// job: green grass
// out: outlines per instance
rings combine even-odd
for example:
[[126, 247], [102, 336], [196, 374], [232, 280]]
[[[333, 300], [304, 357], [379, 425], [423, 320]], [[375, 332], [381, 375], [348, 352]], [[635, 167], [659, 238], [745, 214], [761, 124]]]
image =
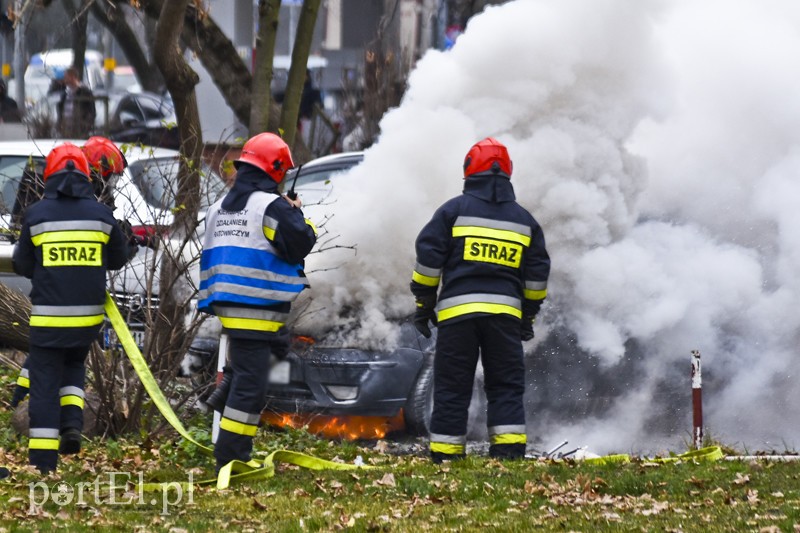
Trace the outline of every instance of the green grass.
[[[105, 482], [96, 497], [92, 488], [84, 493], [84, 505], [75, 504], [77, 483], [91, 484], [99, 477], [107, 482], [110, 471], [128, 473], [134, 482], [141, 471], [145, 481], [187, 481], [190, 471], [195, 481], [213, 476], [213, 462], [194, 446], [168, 436], [88, 441], [79, 456], [63, 458], [58, 474], [42, 479], [26, 465], [26, 439], [19, 438], [8, 428], [9, 410], [0, 412], [0, 461], [13, 469], [13, 478], [0, 482], [0, 530], [129, 531], [328, 531], [346, 529], [357, 531], [532, 531], [797, 531], [800, 521], [800, 463], [734, 462], [679, 463], [659, 464], [638, 460], [626, 464], [604, 465], [541, 461], [501, 462], [475, 456], [453, 464], [433, 465], [425, 457], [388, 455], [373, 443], [330, 442], [297, 430], [282, 432], [260, 430], [255, 447], [263, 453], [286, 448], [326, 459], [351, 463], [359, 456], [375, 469], [351, 471], [310, 471], [290, 465], [279, 465], [273, 478], [233, 486], [225, 491], [196, 486], [190, 500], [186, 492], [178, 503], [175, 489], [165, 495], [172, 504], [164, 504], [161, 493], [146, 493], [141, 500], [136, 491], [115, 493], [115, 501], [131, 503], [114, 505]], [[37, 502], [43, 501], [44, 489], [35, 482], [43, 481], [51, 492], [58, 483], [68, 483], [74, 502], [61, 506], [50, 499], [42, 505], [31, 505], [31, 489]], [[9, 398], [14, 376], [0, 374], [0, 402]], [[199, 415], [191, 424], [200, 438], [211, 418]]]

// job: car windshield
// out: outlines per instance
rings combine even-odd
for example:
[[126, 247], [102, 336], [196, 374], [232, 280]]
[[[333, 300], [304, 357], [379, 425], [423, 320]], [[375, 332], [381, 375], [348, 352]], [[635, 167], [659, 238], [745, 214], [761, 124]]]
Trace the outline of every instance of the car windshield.
[[[150, 206], [160, 209], [170, 209], [175, 207], [175, 199], [177, 191], [177, 179], [179, 163], [179, 158], [156, 158], [132, 163], [129, 168], [133, 182], [141, 192], [145, 200]], [[212, 171], [209, 167], [204, 165], [201, 170], [201, 208], [207, 208], [223, 194], [225, 189], [225, 184], [221, 177]]]
[[313, 169], [302, 169], [299, 178], [298, 176], [295, 182], [295, 171], [288, 175], [286, 181], [290, 186], [293, 185], [296, 187], [318, 182], [327, 182], [333, 175], [349, 170], [350, 166], [349, 167]]

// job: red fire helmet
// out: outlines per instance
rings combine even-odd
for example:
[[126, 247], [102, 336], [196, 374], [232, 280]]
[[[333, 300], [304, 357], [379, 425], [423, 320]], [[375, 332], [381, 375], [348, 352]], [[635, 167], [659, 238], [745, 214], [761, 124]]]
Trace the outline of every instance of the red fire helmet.
[[93, 136], [86, 141], [83, 147], [83, 151], [92, 170], [98, 173], [105, 178], [112, 174], [120, 174], [127, 166], [127, 162], [123, 154], [113, 141], [104, 137], [98, 136]]
[[88, 161], [82, 150], [76, 145], [69, 143], [64, 143], [52, 149], [46, 158], [46, 164], [42, 179], [45, 181], [50, 177], [61, 172], [68, 171], [82, 173], [88, 180], [90, 178]]
[[501, 172], [510, 177], [512, 173], [512, 164], [506, 147], [501, 143], [492, 137], [488, 137], [472, 146], [465, 158], [464, 165], [464, 177], [487, 171], [491, 171], [495, 173]]
[[289, 146], [278, 136], [272, 133], [260, 133], [247, 141], [242, 148], [241, 155], [235, 162], [237, 169], [239, 163], [248, 163], [260, 169], [269, 175], [276, 183], [280, 183], [284, 178], [287, 171], [294, 166]]

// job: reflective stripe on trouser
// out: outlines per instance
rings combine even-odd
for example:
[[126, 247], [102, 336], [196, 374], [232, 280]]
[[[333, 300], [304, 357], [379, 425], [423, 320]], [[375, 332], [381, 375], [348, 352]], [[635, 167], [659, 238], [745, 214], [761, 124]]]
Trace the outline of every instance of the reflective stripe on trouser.
[[223, 411], [220, 424], [220, 428], [232, 433], [248, 436], [255, 436], [260, 418], [260, 412], [252, 413], [248, 413], [226, 406]]
[[524, 434], [525, 418], [523, 399], [525, 374], [522, 347], [520, 337], [520, 320], [503, 314], [476, 317], [439, 326], [434, 364], [434, 405], [430, 429], [432, 434], [458, 436], [467, 434], [468, 411], [472, 394], [475, 370], [480, 356], [484, 371], [484, 387], [487, 398], [487, 427], [492, 428], [512, 427]]
[[220, 431], [213, 451], [219, 468], [233, 460], [249, 461], [251, 457], [253, 437], [256, 432], [258, 420], [263, 407], [270, 360], [270, 344], [262, 340], [229, 338], [229, 365], [232, 372], [232, 376], [229, 393], [220, 426]]
[[60, 407], [71, 406], [75, 406], [80, 409], [84, 409], [84, 392], [81, 388], [74, 386], [66, 386], [59, 389], [60, 403]]
[[511, 444], [526, 444], [527, 440], [526, 433], [526, 429], [525, 425], [506, 425], [504, 426], [496, 426], [488, 428], [490, 443], [494, 445]]
[[464, 455], [466, 450], [466, 434], [457, 436], [432, 433], [430, 435], [430, 451], [433, 453], [437, 453], [445, 455]]
[[29, 445], [31, 449], [48, 450], [57, 450], [59, 442], [59, 430], [56, 428], [45, 428], [31, 427], [29, 431]]
[[30, 376], [29, 371], [27, 367], [27, 357], [18, 377], [16, 383], [19, 387], [30, 388]]
[[90, 347], [66, 348], [62, 349], [48, 348], [32, 345], [27, 364], [30, 376], [30, 401], [29, 405], [30, 427], [43, 430], [42, 433], [32, 432], [29, 444], [29, 461], [43, 472], [53, 470], [57, 467], [58, 447], [58, 434], [67, 428], [83, 429], [83, 410], [72, 404], [61, 407], [60, 392], [63, 388], [72, 393], [83, 389], [85, 377], [84, 361]]
[[525, 456], [525, 446], [528, 441], [528, 437], [525, 432], [525, 425], [515, 426], [511, 426], [495, 426], [489, 428], [489, 456], [492, 457], [510, 459], [520, 459]]

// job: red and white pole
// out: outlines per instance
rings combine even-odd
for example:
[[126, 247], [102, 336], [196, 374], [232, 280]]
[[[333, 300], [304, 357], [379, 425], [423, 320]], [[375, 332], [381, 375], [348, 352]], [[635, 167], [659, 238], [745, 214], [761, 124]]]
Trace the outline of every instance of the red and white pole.
[[695, 449], [700, 449], [703, 445], [703, 424], [702, 401], [702, 381], [700, 351], [694, 349], [691, 353], [691, 370], [692, 392], [693, 414], [693, 442]]
[[[221, 334], [218, 353], [217, 370], [216, 383], [218, 386], [221, 381], [223, 376], [223, 367], [227, 364], [228, 344], [228, 334]], [[212, 426], [212, 443], [215, 444], [219, 433], [219, 428], [221, 420], [221, 415], [218, 411], [214, 411]]]

